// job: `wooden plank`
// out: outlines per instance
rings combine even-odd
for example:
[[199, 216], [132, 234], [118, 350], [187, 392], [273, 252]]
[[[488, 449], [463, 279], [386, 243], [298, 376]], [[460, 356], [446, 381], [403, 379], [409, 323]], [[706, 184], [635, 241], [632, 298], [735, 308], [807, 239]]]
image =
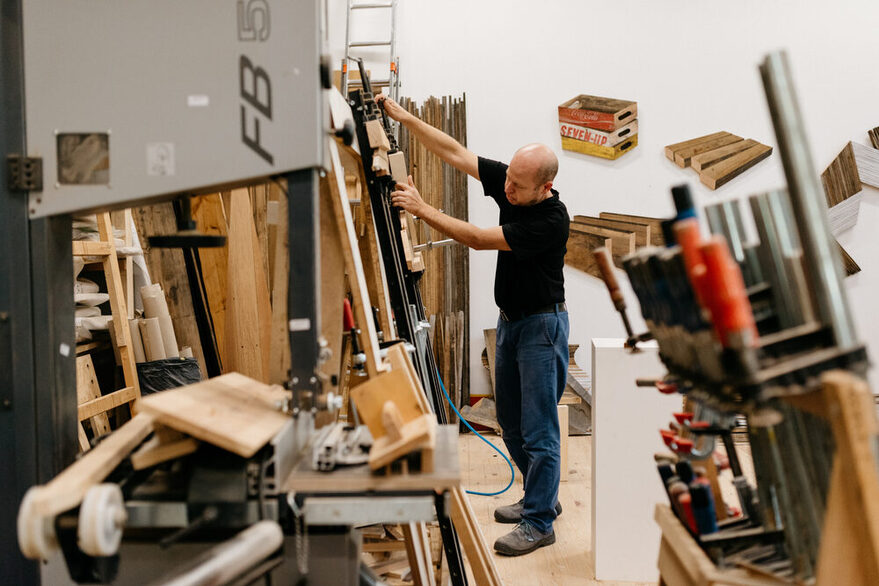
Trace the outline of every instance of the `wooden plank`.
[[656, 246], [664, 246], [665, 244], [661, 228], [662, 219], [660, 218], [642, 216], [609, 212], [600, 212], [599, 218], [626, 222], [629, 223], [649, 225], [651, 228], [651, 245]]
[[473, 511], [466, 495], [459, 486], [451, 490], [451, 517], [458, 534], [463, 549], [474, 575], [476, 584], [483, 586], [498, 586], [502, 584], [500, 576], [494, 563], [493, 555], [489, 551], [481, 530], [475, 519]]
[[862, 188], [852, 142], [849, 142], [846, 146], [828, 166], [821, 175], [821, 179], [828, 207], [832, 207], [860, 192]]
[[80, 421], [93, 417], [125, 404], [135, 401], [139, 397], [139, 393], [132, 387], [126, 387], [78, 405], [78, 417]]
[[574, 215], [574, 221], [578, 224], [582, 224], [628, 232], [634, 232], [636, 236], [635, 243], [637, 247], [647, 246], [651, 244], [651, 228], [650, 224], [633, 223], [597, 217], [578, 215]]
[[142, 470], [195, 452], [200, 444], [197, 440], [179, 434], [178, 439], [170, 441], [165, 440], [157, 433], [153, 438], [144, 443], [130, 458], [134, 470]]
[[597, 264], [593, 257], [592, 252], [595, 248], [604, 247], [611, 249], [612, 245], [612, 239], [594, 234], [572, 230], [569, 235], [569, 239], [567, 245], [567, 251], [565, 257], [565, 265], [578, 269], [596, 277], [601, 278], [601, 274]]
[[682, 150], [696, 146], [720, 138], [726, 137], [729, 133], [721, 131], [666, 146], [664, 151], [666, 158], [674, 162], [676, 152]]
[[65, 469], [47, 484], [39, 488], [35, 496], [33, 509], [34, 513], [41, 516], [52, 517], [79, 505], [90, 487], [100, 482], [110, 474], [134, 448], [144, 440], [153, 430], [153, 417], [145, 413], [141, 413], [112, 433], [82, 457]]
[[635, 243], [635, 233], [607, 228], [580, 224], [572, 222], [570, 226], [570, 234], [575, 232], [595, 235], [604, 238], [610, 238], [612, 242], [611, 250], [616, 262], [623, 257], [634, 252], [636, 248]]
[[172, 203], [168, 202], [151, 206], [133, 208], [132, 212], [144, 252], [144, 258], [147, 264], [152, 281], [161, 284], [166, 294], [169, 310], [175, 329], [175, 334], [180, 347], [189, 346], [198, 362], [202, 377], [207, 372], [193, 304], [193, 298], [182, 250], [174, 248], [150, 248], [148, 237], [154, 235], [176, 233], [177, 225]]
[[329, 183], [337, 226], [340, 235], [346, 270], [349, 276], [349, 285], [354, 301], [352, 309], [361, 332], [361, 349], [366, 355], [366, 369], [369, 375], [373, 376], [384, 370], [379, 355], [379, 349], [375, 325], [371, 312], [371, 307], [362, 262], [360, 256], [345, 187], [344, 171], [340, 159], [336, 141], [329, 141], [329, 148], [333, 171]]
[[[433, 414], [425, 414], [404, 423], [399, 419], [399, 427], [392, 425], [387, 417], [383, 417], [385, 433], [380, 437], [375, 438], [369, 453], [369, 467], [373, 470], [378, 470], [390, 464], [405, 455], [423, 450], [433, 451], [436, 439], [437, 420]], [[432, 458], [422, 458], [421, 466], [423, 471], [428, 472], [432, 470], [433, 462]], [[391, 411], [399, 415], [394, 403], [389, 402], [383, 410], [384, 412]]]
[[263, 382], [268, 382], [271, 336], [271, 304], [250, 205], [250, 199], [246, 189], [237, 189], [232, 192], [229, 207], [227, 308], [226, 315], [226, 370], [237, 372]]
[[272, 387], [238, 373], [231, 373], [197, 383], [151, 395], [143, 399], [143, 409], [154, 416], [162, 424], [247, 458], [252, 456], [275, 436], [290, 419], [278, 409], [278, 404], [287, 400], [289, 393], [276, 386]]
[[696, 155], [691, 158], [690, 165], [695, 171], [700, 172], [718, 163], [731, 157], [740, 152], [760, 143], [752, 139], [747, 139], [700, 154]]
[[110, 254], [111, 246], [107, 241], [82, 241], [76, 240], [72, 242], [73, 256], [106, 256]]
[[[346, 265], [344, 251], [344, 237], [340, 234], [336, 209], [337, 205], [333, 200], [335, 196], [331, 188], [331, 183], [335, 181], [335, 177], [329, 176], [320, 181], [320, 200], [319, 204], [320, 224], [320, 261], [321, 335], [326, 339], [329, 349], [336, 355], [342, 351], [343, 320], [342, 311], [347, 290], [346, 283]], [[334, 375], [341, 375], [337, 361], [325, 361], [320, 367], [321, 372], [329, 379]], [[286, 336], [286, 321], [282, 324]]]
[[[208, 309], [211, 318], [216, 345], [223, 371], [226, 372], [226, 314], [227, 292], [228, 247], [199, 248], [198, 252]], [[191, 198], [191, 209], [193, 218], [197, 223], [198, 230], [206, 234], [227, 236], [228, 232], [226, 213], [221, 194], [217, 193]]]
[[725, 135], [714, 139], [681, 149], [676, 150], [674, 160], [675, 164], [682, 168], [688, 167], [693, 156], [713, 150], [736, 142], [743, 141], [742, 137], [726, 133]]
[[700, 174], [700, 181], [711, 189], [715, 189], [723, 185], [771, 155], [772, 151], [772, 147], [765, 145], [759, 144], [739, 153], [728, 159], [709, 168]]
[[496, 331], [495, 327], [490, 329], [484, 329], [483, 331], [486, 349], [489, 374], [490, 378], [490, 387], [494, 393], [495, 385], [495, 366], [496, 344]]
[[433, 586], [433, 565], [430, 555], [429, 542], [424, 523], [409, 522], [401, 525], [404, 535], [404, 541], [411, 570], [414, 586]]
[[392, 371], [400, 371], [406, 373], [411, 388], [415, 389], [415, 396], [420, 406], [422, 413], [430, 413], [433, 411], [408, 352], [405, 348], [405, 344], [401, 342], [388, 347], [386, 350], [387, 361], [390, 366]]
[[[277, 223], [275, 227], [277, 232], [272, 240], [274, 245], [274, 268], [272, 274], [271, 295], [272, 299], [269, 360], [269, 383], [281, 384], [288, 379], [291, 360], [291, 351], [289, 339], [288, 322], [289, 255], [288, 204], [287, 194], [278, 187], [275, 202], [277, 209]], [[326, 253], [321, 246], [321, 256], [322, 262]], [[322, 267], [321, 277], [325, 275]], [[333, 347], [334, 352], [340, 349]]]

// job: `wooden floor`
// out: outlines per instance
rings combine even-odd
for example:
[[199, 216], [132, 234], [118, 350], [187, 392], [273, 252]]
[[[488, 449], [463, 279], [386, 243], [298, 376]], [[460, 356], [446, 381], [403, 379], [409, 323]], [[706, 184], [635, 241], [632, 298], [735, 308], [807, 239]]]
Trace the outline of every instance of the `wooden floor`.
[[[554, 545], [542, 548], [528, 555], [513, 558], [495, 555], [495, 562], [505, 585], [549, 586], [600, 585], [620, 584], [635, 585], [648, 583], [618, 582], [598, 582], [593, 579], [593, 568], [590, 560], [591, 538], [591, 436], [569, 437], [569, 480], [561, 483], [559, 499], [564, 511], [554, 524], [557, 541]], [[462, 482], [465, 489], [489, 492], [500, 490], [509, 482], [509, 468], [504, 459], [473, 434], [460, 435]], [[470, 501], [489, 547], [502, 535], [511, 530], [514, 526], [496, 523], [493, 519], [493, 508], [517, 501], [523, 494], [522, 479], [516, 470], [516, 482], [505, 494], [495, 497], [470, 495]], [[487, 438], [507, 453], [499, 436], [488, 434]]]

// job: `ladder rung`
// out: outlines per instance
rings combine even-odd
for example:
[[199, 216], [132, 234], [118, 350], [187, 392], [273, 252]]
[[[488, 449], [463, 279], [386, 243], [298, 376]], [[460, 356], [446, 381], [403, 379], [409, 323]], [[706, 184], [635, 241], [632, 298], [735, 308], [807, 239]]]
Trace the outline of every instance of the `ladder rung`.
[[390, 2], [384, 3], [371, 3], [355, 4], [351, 6], [351, 10], [361, 9], [384, 8], [390, 8], [394, 5]]
[[388, 41], [363, 41], [361, 42], [353, 42], [349, 44], [349, 47], [358, 47], [381, 46], [390, 46], [392, 42]]
[[109, 256], [112, 250], [108, 242], [98, 241], [72, 241], [73, 256]]
[[124, 388], [83, 403], [78, 406], [78, 414], [79, 422], [119, 406], [137, 399], [137, 391], [132, 387], [126, 387]]

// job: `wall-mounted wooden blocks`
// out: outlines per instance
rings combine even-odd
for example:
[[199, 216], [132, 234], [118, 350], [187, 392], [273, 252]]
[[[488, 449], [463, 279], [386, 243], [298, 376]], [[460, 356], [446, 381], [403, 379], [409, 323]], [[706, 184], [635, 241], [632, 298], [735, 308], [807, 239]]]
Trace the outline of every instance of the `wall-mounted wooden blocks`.
[[868, 135], [870, 139], [872, 145], [875, 149], [879, 149], [879, 126], [868, 131]]
[[589, 155], [613, 160], [619, 158], [638, 144], [637, 102], [585, 95], [580, 95], [567, 101], [558, 107], [559, 127], [563, 149]]
[[751, 139], [747, 139], [722, 131], [666, 146], [665, 156], [681, 168], [691, 167], [699, 173], [701, 182], [712, 189], [716, 189], [771, 155], [772, 148]]
[[624, 257], [645, 246], [662, 245], [661, 219], [603, 212], [598, 217], [578, 215], [571, 221], [565, 264], [576, 268], [601, 279], [599, 270], [591, 252], [596, 248], [605, 247], [611, 250], [615, 266], [621, 266]]

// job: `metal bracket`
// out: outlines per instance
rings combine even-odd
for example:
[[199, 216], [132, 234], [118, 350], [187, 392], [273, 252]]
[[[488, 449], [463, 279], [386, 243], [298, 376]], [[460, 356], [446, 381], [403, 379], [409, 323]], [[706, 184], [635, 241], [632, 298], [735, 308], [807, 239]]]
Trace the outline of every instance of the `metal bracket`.
[[18, 155], [7, 155], [7, 173], [8, 189], [11, 191], [43, 191], [43, 182], [42, 157], [26, 157]]

